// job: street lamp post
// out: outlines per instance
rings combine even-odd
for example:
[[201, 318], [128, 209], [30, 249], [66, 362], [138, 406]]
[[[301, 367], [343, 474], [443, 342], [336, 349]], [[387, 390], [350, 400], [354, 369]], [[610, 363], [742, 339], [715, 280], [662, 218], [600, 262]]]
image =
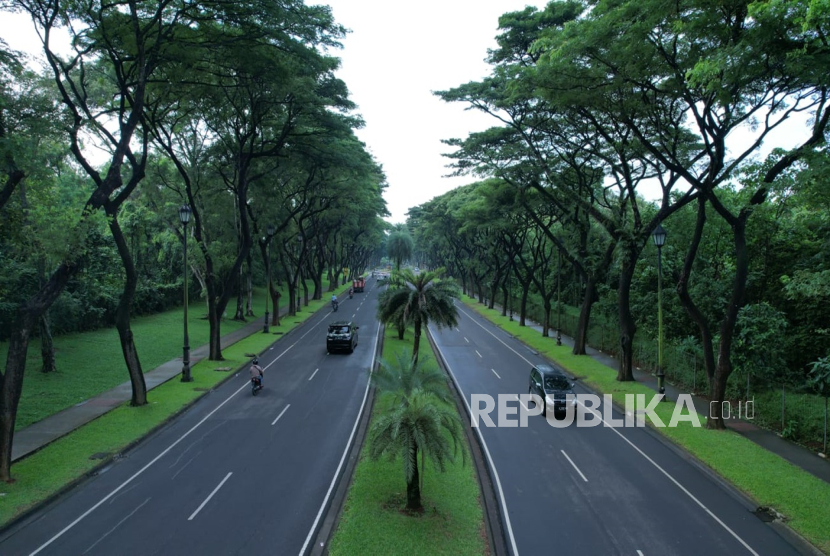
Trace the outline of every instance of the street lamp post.
[[269, 315], [268, 304], [270, 295], [271, 277], [271, 273], [270, 246], [270, 242], [275, 232], [275, 228], [274, 225], [268, 225], [267, 229], [266, 250], [266, 260], [267, 274], [266, 295], [265, 318], [263, 333], [269, 333]]
[[665, 243], [667, 234], [660, 223], [652, 235], [654, 243], [658, 250], [658, 367], [657, 371], [658, 391], [661, 395], [665, 393], [664, 379], [665, 375], [663, 367], [663, 329], [662, 306], [662, 257], [661, 252], [662, 248]]
[[557, 316], [558, 320], [557, 325], [557, 339], [556, 337], [557, 346], [562, 346], [561, 335], [561, 315], [562, 311], [561, 304], [561, 247], [558, 251], [558, 259], [557, 282]]
[[187, 247], [187, 225], [191, 217], [192, 211], [188, 204], [184, 204], [178, 210], [180, 220], [183, 226], [184, 278], [184, 338], [183, 355], [182, 382], [191, 382], [193, 379], [191, 375], [190, 364], [190, 350], [188, 334], [188, 291], [187, 282], [188, 270]]

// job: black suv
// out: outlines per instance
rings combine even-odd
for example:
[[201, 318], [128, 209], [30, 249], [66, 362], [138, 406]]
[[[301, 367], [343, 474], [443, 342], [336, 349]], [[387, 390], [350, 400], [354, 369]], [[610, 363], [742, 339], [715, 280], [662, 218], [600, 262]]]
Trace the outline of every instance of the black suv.
[[340, 350], [345, 350], [352, 354], [358, 343], [358, 332], [359, 327], [348, 321], [337, 321], [329, 324], [326, 342], [328, 352]]
[[547, 365], [537, 365], [531, 369], [530, 378], [529, 394], [536, 394], [544, 401], [542, 414], [546, 415], [547, 406], [552, 406], [555, 412], [565, 412], [567, 405], [567, 398], [568, 394], [575, 395], [572, 379], [563, 370]]

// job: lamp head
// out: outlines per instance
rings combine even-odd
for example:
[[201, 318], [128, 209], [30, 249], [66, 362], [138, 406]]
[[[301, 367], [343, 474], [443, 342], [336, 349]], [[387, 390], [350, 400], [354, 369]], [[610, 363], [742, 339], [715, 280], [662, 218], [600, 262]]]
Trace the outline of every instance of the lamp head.
[[191, 208], [187, 204], [183, 204], [178, 210], [181, 223], [186, 225], [190, 220], [192, 212]]
[[660, 223], [652, 234], [652, 236], [654, 243], [658, 248], [662, 247], [665, 243], [667, 235], [666, 231], [664, 229]]

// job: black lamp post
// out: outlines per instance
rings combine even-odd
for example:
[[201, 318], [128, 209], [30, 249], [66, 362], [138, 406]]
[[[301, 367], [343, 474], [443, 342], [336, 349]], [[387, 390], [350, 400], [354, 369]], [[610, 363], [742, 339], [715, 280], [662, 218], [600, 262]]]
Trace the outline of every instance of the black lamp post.
[[561, 315], [562, 311], [561, 302], [561, 247], [558, 251], [557, 283], [557, 316], [558, 320], [557, 325], [557, 339], [556, 337], [557, 346], [562, 346], [561, 335]]
[[652, 235], [653, 240], [655, 245], [658, 249], [658, 367], [657, 371], [658, 391], [661, 395], [665, 393], [664, 380], [665, 375], [663, 367], [663, 329], [662, 306], [662, 259], [661, 252], [662, 248], [665, 243], [667, 234], [660, 223]]
[[183, 355], [182, 382], [190, 382], [193, 380], [190, 370], [190, 350], [188, 334], [188, 290], [187, 283], [188, 270], [187, 247], [187, 225], [191, 217], [192, 211], [188, 204], [184, 204], [178, 210], [180, 220], [183, 226], [184, 273], [184, 338]]
[[270, 242], [275, 232], [275, 226], [269, 224], [267, 228], [266, 249], [266, 260], [267, 274], [266, 295], [265, 318], [263, 333], [269, 333], [269, 314], [268, 305], [270, 294], [271, 277], [270, 258]]

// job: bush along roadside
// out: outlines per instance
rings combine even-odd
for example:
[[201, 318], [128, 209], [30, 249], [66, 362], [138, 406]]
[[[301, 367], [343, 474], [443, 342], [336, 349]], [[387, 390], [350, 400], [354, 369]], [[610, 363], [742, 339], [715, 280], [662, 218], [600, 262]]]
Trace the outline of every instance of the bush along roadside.
[[[716, 431], [694, 426], [688, 422], [680, 422], [674, 427], [655, 427], [647, 418], [646, 423], [654, 430], [695, 457], [718, 475], [754, 500], [759, 507], [768, 508], [783, 516], [782, 520], [793, 530], [826, 554], [830, 554], [830, 521], [827, 517], [830, 498], [830, 485], [732, 431]], [[552, 361], [578, 377], [598, 394], [611, 394], [617, 407], [625, 407], [625, 394], [642, 394], [650, 398], [655, 391], [637, 382], [617, 382], [616, 372], [586, 356], [573, 356], [569, 347], [559, 346], [532, 329], [518, 326], [518, 322], [512, 322], [497, 311], [488, 309], [473, 299], [463, 295], [462, 300], [466, 305]], [[655, 412], [664, 423], [670, 423], [675, 404], [660, 404]]]
[[[400, 407], [393, 392], [378, 392], [372, 412], [367, 439], [362, 449], [340, 519], [329, 546], [331, 556], [359, 554], [385, 554], [478, 555], [490, 553], [486, 540], [479, 486], [463, 433], [452, 461], [446, 461], [444, 473], [430, 458], [418, 458], [420, 491], [422, 511], [406, 510], [408, 489], [403, 460], [393, 451], [377, 459], [371, 457], [380, 447], [372, 440], [373, 434]], [[411, 329], [404, 340], [398, 340], [397, 330], [391, 329], [384, 332], [383, 357], [393, 369], [399, 354], [406, 360], [412, 355]], [[429, 372], [440, 371], [428, 342], [420, 342], [419, 363]], [[458, 415], [445, 375], [439, 383], [449, 401], [440, 402], [440, 410]], [[443, 439], [452, 454], [453, 446], [451, 435], [444, 431]]]
[[[148, 392], [149, 404], [133, 408], [127, 402], [12, 465], [13, 483], [0, 483], [0, 530], [25, 517], [70, 489], [113, 461], [195, 403], [204, 396], [248, 365], [251, 353], [261, 353], [276, 341], [273, 335], [256, 333], [223, 349], [224, 361], [203, 360], [192, 367], [193, 381], [186, 383], [171, 379]], [[330, 302], [325, 299], [310, 302], [296, 317], [285, 318], [279, 331], [288, 333]]]

